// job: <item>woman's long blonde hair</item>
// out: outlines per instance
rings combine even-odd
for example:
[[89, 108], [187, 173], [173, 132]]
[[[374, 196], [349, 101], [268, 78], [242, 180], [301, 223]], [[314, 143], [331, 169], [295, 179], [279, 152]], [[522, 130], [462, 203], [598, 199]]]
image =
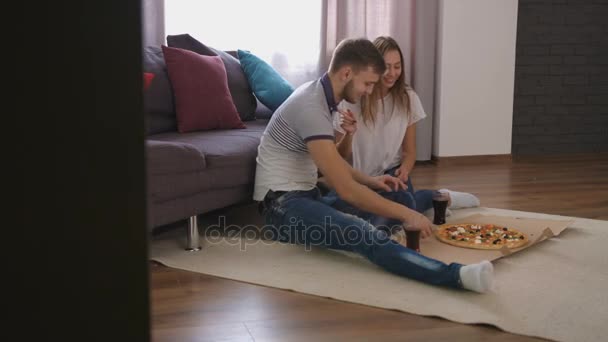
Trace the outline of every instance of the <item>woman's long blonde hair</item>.
[[[389, 90], [394, 100], [394, 104], [400, 109], [400, 112], [404, 112], [409, 120], [411, 114], [410, 99], [408, 92], [410, 86], [405, 82], [404, 61], [402, 52], [398, 44], [393, 38], [385, 36], [380, 36], [373, 41], [374, 46], [378, 49], [380, 53], [384, 56], [387, 52], [395, 50], [399, 53], [402, 71], [395, 83]], [[374, 124], [378, 109], [378, 102], [383, 99], [381, 91], [381, 87], [378, 83], [374, 88], [371, 95], [363, 96], [361, 100], [362, 116], [365, 124], [371, 123]], [[382, 101], [382, 105], [384, 108], [384, 101]]]

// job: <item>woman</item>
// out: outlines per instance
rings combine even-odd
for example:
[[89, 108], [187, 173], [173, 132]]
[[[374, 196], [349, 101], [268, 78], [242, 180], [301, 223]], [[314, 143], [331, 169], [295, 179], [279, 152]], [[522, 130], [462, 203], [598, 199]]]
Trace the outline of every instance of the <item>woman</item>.
[[[341, 155], [352, 162], [354, 168], [372, 176], [387, 174], [394, 175], [407, 184], [408, 188], [388, 197], [422, 213], [432, 208], [433, 190], [414, 190], [410, 175], [416, 161], [416, 123], [426, 116], [420, 100], [414, 90], [406, 84], [403, 69], [403, 57], [400, 47], [392, 37], [379, 37], [374, 40], [374, 44], [384, 57], [387, 67], [387, 71], [376, 85], [371, 95], [363, 98], [359, 104], [350, 104], [343, 101], [340, 107], [340, 114], [335, 116], [334, 126], [336, 130], [337, 147]], [[471, 194], [442, 189], [438, 191], [449, 194], [449, 208], [458, 208], [479, 206], [479, 199]], [[344, 211], [355, 213], [345, 202], [339, 200], [333, 205]]]

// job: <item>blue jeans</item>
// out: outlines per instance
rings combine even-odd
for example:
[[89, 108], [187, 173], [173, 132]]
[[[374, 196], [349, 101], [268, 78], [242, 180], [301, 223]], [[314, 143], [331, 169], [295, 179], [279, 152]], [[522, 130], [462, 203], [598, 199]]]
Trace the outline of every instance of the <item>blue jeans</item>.
[[[462, 288], [459, 273], [461, 264], [453, 263], [449, 265], [434, 259], [429, 258], [403, 246], [393, 240], [384, 232], [378, 229], [367, 221], [358, 217], [341, 212], [324, 202], [319, 190], [317, 188], [307, 191], [295, 191], [287, 192], [275, 199], [264, 202], [263, 212], [266, 222], [273, 230], [272, 238], [279, 241], [310, 246], [318, 246], [360, 254], [375, 264], [392, 273], [434, 285], [440, 285], [455, 288]], [[268, 236], [265, 231], [264, 236]]]
[[[407, 186], [409, 187], [405, 190], [391, 191], [379, 191], [378, 194], [387, 199], [401, 204], [420, 213], [422, 213], [433, 207], [432, 197], [434, 191], [430, 190], [423, 190], [415, 191], [411, 181], [411, 177], [408, 177]], [[328, 194], [324, 196], [324, 202], [336, 209], [345, 213], [352, 214], [370, 222], [374, 226], [390, 233], [397, 231], [402, 225], [401, 221], [381, 217], [364, 211], [353, 206], [340, 198], [333, 189]], [[398, 166], [384, 172], [395, 177], [396, 170], [400, 167]]]
[[[433, 208], [433, 204], [432, 199], [434, 191], [432, 190], [421, 190], [415, 191], [413, 184], [412, 186], [411, 176], [409, 175], [407, 183], [408, 188], [405, 190], [399, 190], [410, 193], [413, 198], [413, 206], [408, 205], [409, 202], [398, 202], [406, 206], [409, 208], [415, 210], [420, 213], [424, 213], [427, 209]], [[385, 171], [385, 174], [389, 174], [395, 177], [395, 172], [399, 169], [400, 165], [392, 168]]]
[[[390, 234], [394, 233], [402, 228], [402, 223], [398, 220], [382, 217], [362, 210], [341, 199], [335, 191], [336, 190], [332, 190], [322, 198], [323, 202], [329, 205], [333, 208], [344, 213], [354, 215], [367, 221], [372, 225]], [[414, 197], [410, 192], [403, 190], [397, 191], [379, 191], [378, 194], [386, 199], [402, 204], [411, 209], [415, 209], [416, 205]]]

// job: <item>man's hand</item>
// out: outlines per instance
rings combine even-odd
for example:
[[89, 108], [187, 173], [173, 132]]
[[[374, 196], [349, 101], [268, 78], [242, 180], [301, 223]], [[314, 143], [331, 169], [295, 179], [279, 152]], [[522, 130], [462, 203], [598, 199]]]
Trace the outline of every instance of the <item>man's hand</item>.
[[407, 182], [409, 177], [409, 173], [407, 169], [403, 164], [399, 169], [396, 170], [395, 175], [396, 176], [402, 181], [405, 182]]
[[408, 186], [402, 181], [399, 178], [388, 175], [380, 175], [382, 176], [371, 177], [371, 181], [367, 185], [371, 188], [375, 190], [396, 191], [401, 189], [406, 190]]
[[348, 110], [344, 111], [345, 110], [339, 110], [340, 120], [340, 126], [347, 134], [351, 134], [351, 135], [355, 133], [357, 129], [357, 120], [356, 120], [352, 111]]
[[432, 223], [428, 218], [418, 212], [413, 218], [408, 221], [403, 223], [403, 226], [406, 231], [421, 231], [421, 237], [424, 238], [430, 237], [432, 234]]

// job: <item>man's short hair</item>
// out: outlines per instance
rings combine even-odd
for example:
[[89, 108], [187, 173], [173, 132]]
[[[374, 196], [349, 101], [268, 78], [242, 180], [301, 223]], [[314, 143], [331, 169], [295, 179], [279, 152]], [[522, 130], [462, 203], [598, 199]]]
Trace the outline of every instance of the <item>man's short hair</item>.
[[372, 42], [364, 38], [360, 38], [358, 39], [345, 39], [340, 42], [334, 51], [332, 59], [330, 64], [329, 71], [333, 73], [345, 66], [350, 65], [356, 73], [368, 67], [372, 67], [377, 74], [382, 75], [386, 69], [384, 58]]

